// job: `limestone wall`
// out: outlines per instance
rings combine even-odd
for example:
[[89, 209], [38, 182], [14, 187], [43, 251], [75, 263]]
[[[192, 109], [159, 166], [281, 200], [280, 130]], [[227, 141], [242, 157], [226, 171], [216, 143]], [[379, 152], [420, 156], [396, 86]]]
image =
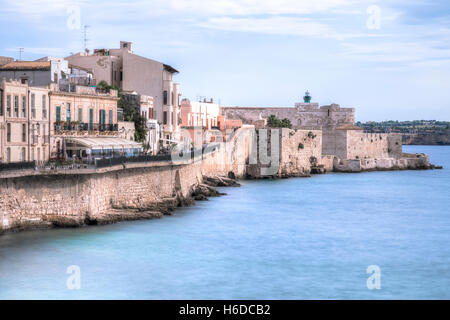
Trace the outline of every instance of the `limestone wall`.
[[251, 124], [256, 121], [263, 119], [267, 119], [270, 115], [274, 115], [280, 119], [286, 118], [290, 120], [294, 128], [306, 127], [319, 129], [323, 127], [337, 126], [345, 124], [354, 124], [354, 108], [342, 108], [338, 105], [334, 104], [327, 106], [320, 106], [316, 103], [311, 103], [307, 104], [299, 103], [294, 107], [272, 107], [268, 108], [252, 107], [221, 107], [221, 114], [225, 116], [228, 119], [237, 119], [241, 120], [246, 124]]
[[260, 129], [256, 130], [256, 142], [257, 158], [254, 158], [255, 162], [250, 162], [247, 168], [247, 175], [254, 178], [259, 178], [267, 176], [285, 177], [296, 176], [309, 176], [313, 165], [321, 164], [322, 140], [321, 130], [309, 130], [285, 129]]
[[281, 153], [279, 174], [282, 176], [289, 176], [296, 175], [300, 176], [309, 175], [313, 164], [320, 164], [322, 157], [322, 132], [319, 130], [301, 130], [281, 129]]
[[155, 208], [159, 203], [178, 197], [187, 197], [195, 186], [201, 179], [201, 163], [187, 165], [129, 169], [100, 173], [81, 175], [75, 175], [27, 176], [15, 178], [6, 178], [0, 179], [0, 230], [17, 229], [33, 226], [66, 225], [82, 225], [85, 220], [108, 219], [108, 215], [116, 209], [138, 209], [142, 210]]

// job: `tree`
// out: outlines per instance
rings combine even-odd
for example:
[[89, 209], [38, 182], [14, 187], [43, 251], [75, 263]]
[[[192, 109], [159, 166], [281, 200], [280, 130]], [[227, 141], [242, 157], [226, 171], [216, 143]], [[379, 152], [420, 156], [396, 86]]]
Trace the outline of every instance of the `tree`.
[[[135, 127], [135, 131], [134, 140], [138, 142], [145, 142], [146, 134], [147, 134], [146, 119], [133, 109], [124, 112], [123, 115], [124, 120], [134, 122]], [[105, 90], [117, 90], [119, 99], [118, 104], [118, 108], [123, 108], [124, 104], [122, 96], [122, 90], [116, 85], [109, 85], [106, 81], [102, 80], [97, 84], [97, 88]]]
[[134, 140], [138, 142], [145, 142], [146, 134], [147, 134], [146, 119], [132, 108], [127, 112], [123, 114], [124, 120], [126, 121], [130, 121], [134, 122], [135, 126], [135, 138]]
[[289, 119], [285, 118], [282, 120], [278, 119], [275, 115], [270, 115], [267, 120], [267, 123], [268, 127], [275, 128], [290, 128], [292, 127], [291, 123]]

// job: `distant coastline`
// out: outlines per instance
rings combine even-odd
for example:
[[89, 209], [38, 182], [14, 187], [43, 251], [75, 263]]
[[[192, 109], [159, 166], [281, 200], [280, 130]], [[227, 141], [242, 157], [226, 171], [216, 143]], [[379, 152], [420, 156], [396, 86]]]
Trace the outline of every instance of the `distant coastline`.
[[364, 123], [357, 122], [357, 125], [363, 128], [366, 133], [397, 133], [402, 135], [402, 145], [450, 145], [450, 122], [446, 121], [428, 120], [398, 121], [389, 120], [380, 122], [369, 121]]

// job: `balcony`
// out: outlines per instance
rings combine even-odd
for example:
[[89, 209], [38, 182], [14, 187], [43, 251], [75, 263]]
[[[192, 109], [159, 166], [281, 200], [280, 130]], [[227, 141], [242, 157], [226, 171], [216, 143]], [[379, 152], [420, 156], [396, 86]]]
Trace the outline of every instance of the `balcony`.
[[92, 124], [86, 123], [69, 122], [66, 122], [62, 123], [55, 123], [54, 125], [54, 129], [56, 132], [67, 131], [72, 131], [79, 132], [86, 131], [109, 132], [117, 132], [118, 130], [118, 124], [106, 124], [90, 123]]

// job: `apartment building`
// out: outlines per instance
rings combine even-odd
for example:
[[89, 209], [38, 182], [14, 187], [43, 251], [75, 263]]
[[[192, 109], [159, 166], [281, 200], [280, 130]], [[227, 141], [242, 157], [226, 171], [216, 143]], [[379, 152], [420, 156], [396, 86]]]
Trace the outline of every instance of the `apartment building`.
[[103, 91], [94, 87], [80, 86], [76, 86], [74, 92], [61, 90], [57, 85], [51, 86], [50, 99], [50, 114], [51, 158], [60, 158], [65, 159], [75, 157], [81, 159], [99, 156], [112, 156], [118, 153], [128, 153], [128, 149], [141, 148], [141, 144], [136, 143], [132, 141], [119, 138], [119, 132], [117, 114], [117, 110], [118, 94], [116, 90]]
[[50, 148], [49, 141], [49, 128], [48, 123], [49, 111], [49, 89], [44, 87], [31, 87], [26, 83], [19, 81], [7, 81], [3, 79], [0, 86], [0, 161], [4, 163], [16, 162], [33, 161], [41, 162], [48, 161]]
[[153, 98], [154, 110], [153, 117], [161, 126], [161, 140], [165, 146], [179, 141], [179, 136], [180, 114], [179, 110], [181, 93], [178, 84], [173, 82], [173, 75], [179, 73], [176, 69], [166, 64], [134, 54], [132, 42], [120, 41], [120, 49], [96, 49], [92, 54], [87, 52], [81, 52], [65, 58], [71, 64], [92, 70], [97, 81], [99, 82], [103, 80], [112, 85], [116, 85], [121, 88], [124, 92], [135, 92], [139, 94], [149, 96]]

